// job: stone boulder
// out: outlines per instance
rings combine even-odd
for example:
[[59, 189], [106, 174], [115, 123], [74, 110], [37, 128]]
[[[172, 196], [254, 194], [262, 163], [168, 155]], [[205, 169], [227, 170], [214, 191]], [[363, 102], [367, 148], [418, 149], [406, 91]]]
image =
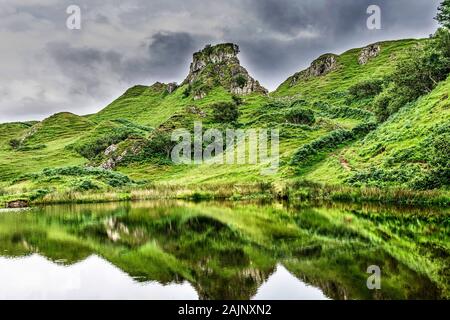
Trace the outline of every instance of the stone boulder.
[[25, 200], [14, 200], [16, 201], [11, 201], [6, 204], [6, 207], [9, 208], [14, 209], [25, 208], [29, 207], [29, 202]]
[[372, 44], [362, 49], [358, 58], [358, 62], [361, 66], [366, 64], [372, 59], [376, 57], [380, 54], [381, 50], [381, 46], [378, 44]]
[[167, 86], [167, 91], [169, 94], [174, 92], [178, 87], [177, 83], [169, 83]]
[[338, 56], [334, 54], [325, 54], [320, 57], [312, 62], [309, 68], [295, 74], [291, 79], [291, 85], [295, 85], [299, 80], [304, 80], [316, 77], [324, 76], [337, 69], [338, 65]]

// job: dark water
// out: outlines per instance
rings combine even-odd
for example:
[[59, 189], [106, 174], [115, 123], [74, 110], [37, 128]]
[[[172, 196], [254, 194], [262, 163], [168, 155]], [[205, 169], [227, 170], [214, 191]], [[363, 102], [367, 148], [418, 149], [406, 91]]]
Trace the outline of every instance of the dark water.
[[[297, 207], [280, 204], [226, 203], [137, 202], [93, 205], [54, 206], [24, 211], [0, 211], [0, 299], [444, 299], [450, 297], [450, 215], [445, 210], [430, 210], [329, 206], [315, 207]], [[376, 266], [381, 270], [380, 279], [381, 289], [369, 289], [366, 282], [373, 283], [374, 278], [367, 272], [368, 266]]]

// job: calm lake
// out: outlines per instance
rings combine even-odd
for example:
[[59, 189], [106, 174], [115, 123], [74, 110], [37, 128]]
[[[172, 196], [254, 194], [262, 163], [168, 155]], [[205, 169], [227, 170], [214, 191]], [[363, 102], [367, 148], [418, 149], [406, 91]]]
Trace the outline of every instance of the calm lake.
[[[385, 207], [331, 205], [311, 207], [296, 206], [278, 203], [264, 204], [251, 203], [158, 201], [146, 202], [51, 206], [21, 211], [0, 211], [0, 299], [294, 299], [450, 299], [450, 213], [443, 209], [397, 209]], [[379, 267], [381, 290], [369, 289], [367, 285], [375, 280], [373, 274], [366, 272], [370, 265]]]

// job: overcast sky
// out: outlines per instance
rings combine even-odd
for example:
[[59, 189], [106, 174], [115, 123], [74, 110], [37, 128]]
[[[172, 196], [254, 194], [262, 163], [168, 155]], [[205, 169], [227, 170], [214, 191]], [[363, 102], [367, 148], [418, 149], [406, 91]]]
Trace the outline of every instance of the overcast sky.
[[[381, 40], [426, 37], [438, 28], [433, 18], [440, 0], [207, 0], [0, 0], [0, 122], [35, 119], [40, 120], [56, 112], [67, 111], [82, 115], [100, 110], [131, 86], [137, 84], [149, 85], [156, 81], [181, 82], [187, 74], [192, 54], [208, 43], [235, 42], [241, 47], [240, 62], [268, 89], [273, 90], [290, 75], [308, 66], [313, 59], [326, 52], [340, 53], [354, 47], [359, 47]], [[70, 30], [66, 27], [67, 7], [73, 3], [81, 8], [82, 30]], [[368, 5], [379, 5], [382, 11], [382, 30], [369, 30], [366, 25]]]

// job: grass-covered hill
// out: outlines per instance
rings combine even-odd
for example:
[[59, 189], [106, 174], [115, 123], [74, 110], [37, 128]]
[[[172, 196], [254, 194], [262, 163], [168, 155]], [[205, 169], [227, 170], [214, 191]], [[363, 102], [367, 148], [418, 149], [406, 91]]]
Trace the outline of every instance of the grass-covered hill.
[[450, 78], [438, 86], [433, 92], [406, 106], [363, 139], [338, 151], [316, 166], [305, 178], [315, 181], [330, 182], [330, 176], [337, 183], [349, 183], [353, 185], [369, 185], [378, 187], [395, 186], [417, 189], [431, 189], [447, 185], [450, 179], [449, 173], [450, 135]]
[[[402, 93], [394, 96], [404, 98], [401, 108], [390, 106], [398, 80], [395, 75], [403, 62], [411, 60], [411, 51], [433, 40], [400, 40], [379, 43], [347, 51], [341, 55], [326, 54], [314, 61], [308, 69], [297, 72], [270, 94], [239, 64], [237, 45], [229, 44], [210, 46], [195, 54], [188, 75], [181, 85], [156, 83], [151, 86], [135, 86], [98, 113], [85, 117], [62, 112], [40, 122], [0, 124], [0, 202], [22, 199], [45, 202], [99, 199], [108, 200], [135, 197], [157, 197], [165, 185], [164, 196], [179, 195], [180, 185], [184, 191], [200, 189], [207, 194], [222, 191], [228, 196], [239, 197], [246, 193], [244, 186], [258, 186], [247, 190], [280, 195], [292, 185], [299, 186], [358, 188], [362, 187], [403, 188], [410, 190], [439, 190], [440, 194], [448, 195], [448, 137], [450, 124], [449, 103], [449, 80], [442, 81], [417, 99]], [[174, 165], [168, 156], [173, 145], [169, 135], [177, 128], [192, 128], [195, 121], [202, 121], [204, 129], [249, 128], [280, 129], [280, 168], [276, 174], [267, 176], [259, 174], [268, 164], [263, 162], [257, 165], [222, 165], [209, 163], [200, 165]], [[158, 187], [158, 192], [143, 191]]]

